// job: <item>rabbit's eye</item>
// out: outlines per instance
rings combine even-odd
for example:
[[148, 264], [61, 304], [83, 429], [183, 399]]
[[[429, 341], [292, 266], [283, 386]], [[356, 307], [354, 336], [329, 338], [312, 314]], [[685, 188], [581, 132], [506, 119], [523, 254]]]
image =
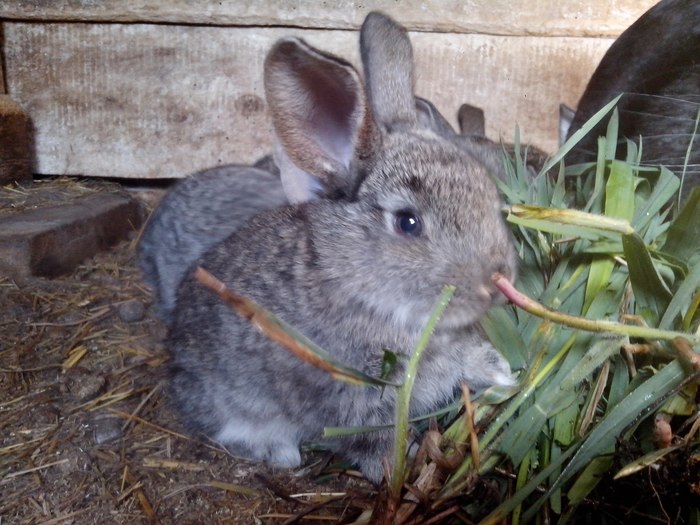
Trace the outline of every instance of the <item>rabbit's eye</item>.
[[421, 217], [416, 213], [409, 210], [402, 210], [394, 213], [394, 223], [397, 232], [404, 235], [416, 237], [420, 235], [422, 232], [423, 227]]

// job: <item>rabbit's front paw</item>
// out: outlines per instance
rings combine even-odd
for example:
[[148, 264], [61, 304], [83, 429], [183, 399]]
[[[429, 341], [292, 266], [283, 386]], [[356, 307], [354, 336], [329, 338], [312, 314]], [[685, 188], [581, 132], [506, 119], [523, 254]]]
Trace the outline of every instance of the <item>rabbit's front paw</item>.
[[296, 432], [289, 432], [283, 425], [264, 423], [254, 425], [245, 421], [237, 420], [228, 422], [217, 435], [217, 440], [224, 445], [232, 455], [264, 462], [272, 466], [282, 468], [291, 468], [298, 467], [301, 463], [301, 459], [298, 440], [291, 438]]

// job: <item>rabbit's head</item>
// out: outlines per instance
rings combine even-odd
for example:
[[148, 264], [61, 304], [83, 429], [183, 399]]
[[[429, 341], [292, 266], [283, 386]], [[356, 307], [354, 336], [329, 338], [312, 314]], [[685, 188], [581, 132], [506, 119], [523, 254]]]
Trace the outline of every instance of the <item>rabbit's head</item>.
[[366, 80], [364, 86], [356, 70], [346, 61], [322, 52], [297, 39], [283, 39], [274, 46], [266, 59], [265, 82], [266, 94], [279, 146], [277, 156], [288, 196], [293, 185], [301, 202], [319, 193], [335, 197], [325, 204], [321, 223], [313, 224], [319, 260], [332, 261], [325, 270], [327, 280], [333, 282], [333, 293], [363, 301], [371, 310], [403, 327], [422, 328], [443, 285], [454, 284], [458, 289], [441, 323], [446, 326], [472, 325], [492, 304], [497, 294], [490, 278], [495, 271], [514, 278], [515, 260], [510, 237], [502, 217], [500, 197], [484, 164], [468, 154], [421, 116], [421, 102], [414, 97], [412, 48], [404, 29], [385, 15], [374, 12], [367, 17], [362, 27], [360, 45]]

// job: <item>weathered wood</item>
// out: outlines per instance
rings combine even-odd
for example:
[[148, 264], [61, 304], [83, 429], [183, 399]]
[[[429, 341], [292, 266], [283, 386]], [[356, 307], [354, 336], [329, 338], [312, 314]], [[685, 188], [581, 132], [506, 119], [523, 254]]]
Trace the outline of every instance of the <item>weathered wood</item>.
[[[61, 24], [5, 22], [6, 73], [9, 93], [29, 112], [36, 130], [37, 172], [44, 174], [79, 174], [120, 177], [180, 177], [197, 169], [229, 162], [250, 162], [269, 151], [271, 130], [265, 109], [262, 75], [264, 55], [279, 36], [302, 35], [311, 44], [358, 62], [358, 34], [354, 31], [308, 31], [285, 28], [242, 28], [123, 24]], [[549, 151], [556, 145], [559, 102], [575, 105], [598, 61], [610, 44], [611, 39], [517, 37], [471, 34], [411, 33], [417, 66], [417, 93], [432, 100], [453, 123], [460, 103], [467, 102], [485, 109], [489, 137], [511, 139], [517, 122], [525, 139]]]
[[18, 104], [8, 96], [0, 92], [0, 185], [16, 182], [27, 182], [32, 178], [31, 161], [33, 149], [30, 139], [30, 123], [27, 115]]
[[97, 193], [57, 206], [39, 208], [13, 214], [0, 218], [0, 274], [20, 278], [30, 275], [52, 277], [70, 272], [83, 260], [127, 237], [129, 233], [138, 228], [142, 220], [142, 213], [138, 201], [126, 195], [114, 193]]
[[315, 0], [302, 0], [295, 2], [283, 0], [227, 0], [194, 2], [188, 0], [101, 0], [97, 2], [91, 0], [0, 0], [0, 18], [20, 20], [41, 20], [62, 21], [168, 23], [214, 25], [303, 27], [313, 29], [357, 29], [369, 10], [380, 9], [393, 16], [411, 30], [457, 33], [479, 33], [497, 35], [583, 36], [616, 36], [658, 0], [566, 0], [543, 0], [515, 3], [511, 0], [486, 0], [466, 2], [462, 0], [436, 0], [429, 2], [417, 0], [379, 0], [357, 3], [335, 0], [320, 3]]

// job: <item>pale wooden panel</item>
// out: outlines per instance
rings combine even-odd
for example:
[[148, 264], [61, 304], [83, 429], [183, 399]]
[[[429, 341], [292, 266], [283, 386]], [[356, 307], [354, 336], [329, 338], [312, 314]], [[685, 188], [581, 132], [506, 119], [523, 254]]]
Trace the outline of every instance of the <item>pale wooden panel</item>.
[[[237, 28], [153, 25], [87, 24], [5, 23], [5, 48], [8, 91], [32, 117], [35, 128], [39, 174], [83, 174], [120, 177], [179, 177], [197, 169], [229, 162], [249, 162], [269, 151], [270, 125], [265, 114], [262, 74], [264, 55], [279, 36], [299, 34], [312, 44], [357, 62], [357, 31], [308, 31], [279, 28]], [[466, 101], [484, 108], [487, 118], [487, 131], [491, 137], [510, 139], [517, 121], [525, 139], [551, 151], [556, 145], [558, 104], [562, 101], [574, 106], [600, 57], [611, 43], [610, 39], [521, 37], [412, 33], [418, 70], [417, 93], [431, 99], [452, 122], [459, 104]]]
[[369, 10], [380, 9], [394, 16], [409, 29], [426, 31], [507, 35], [608, 36], [617, 36], [646, 10], [655, 4], [656, 0], [481, 0], [402, 0], [377, 0], [362, 2], [303, 0], [292, 2], [288, 0], [98, 0], [0, 0], [0, 18], [26, 20], [125, 22], [156, 22], [249, 26], [290, 26], [310, 28], [357, 29]]

